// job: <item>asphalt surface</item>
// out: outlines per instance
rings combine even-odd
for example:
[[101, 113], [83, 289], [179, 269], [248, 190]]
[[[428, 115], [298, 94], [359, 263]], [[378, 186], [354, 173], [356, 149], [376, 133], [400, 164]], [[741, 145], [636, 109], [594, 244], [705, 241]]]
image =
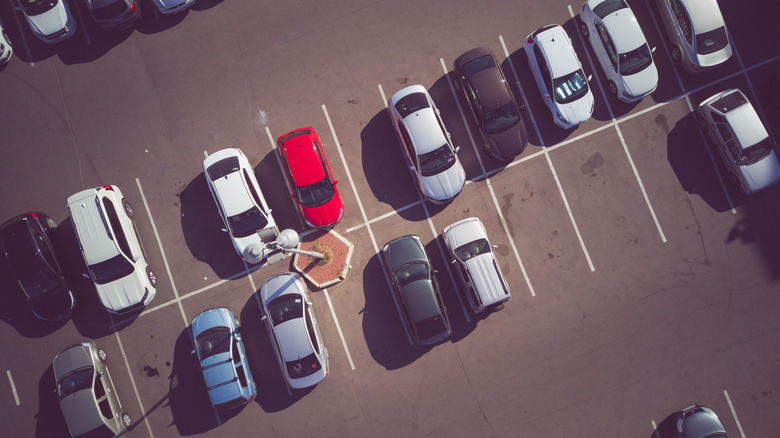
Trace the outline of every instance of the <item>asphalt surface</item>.
[[[636, 105], [625, 105], [610, 96], [566, 2], [452, 1], [321, 1], [295, 2], [198, 0], [192, 10], [175, 17], [157, 17], [149, 0], [140, 2], [144, 17], [134, 29], [114, 34], [102, 32], [89, 23], [82, 4], [73, 8], [80, 26], [74, 38], [53, 47], [37, 40], [8, 0], [0, 4], [0, 17], [14, 45], [14, 57], [0, 73], [1, 221], [27, 211], [44, 211], [57, 221], [59, 252], [75, 279], [85, 270], [65, 207], [67, 196], [96, 185], [117, 184], [136, 208], [139, 233], [159, 280], [157, 296], [141, 315], [120, 322], [107, 316], [90, 285], [78, 280], [79, 306], [71, 319], [55, 325], [34, 320], [2, 263], [2, 293], [0, 415], [4, 436], [68, 436], [55, 396], [51, 359], [68, 344], [91, 338], [108, 352], [111, 373], [125, 409], [134, 420], [132, 436], [401, 436], [646, 437], [669, 434], [669, 414], [696, 402], [714, 408], [732, 437], [776, 437], [780, 410], [780, 319], [780, 186], [748, 197], [729, 183], [723, 164], [700, 132], [692, 108], [714, 93], [737, 86], [754, 102], [774, 136], [780, 135], [780, 89], [770, 78], [780, 70], [779, 4], [773, 0], [721, 3], [736, 54], [719, 69], [693, 78], [672, 63], [654, 4], [631, 2], [654, 53], [660, 76], [659, 89]], [[280, 227], [301, 230], [301, 222], [286, 189], [274, 148], [275, 137], [303, 125], [318, 130], [346, 205], [345, 217], [335, 230], [356, 245], [346, 281], [311, 296], [330, 355], [330, 376], [313, 390], [286, 392], [253, 294], [270, 275], [290, 269], [288, 262], [248, 271], [223, 232], [201, 170], [203, 154], [238, 145], [247, 154]], [[423, 204], [405, 166], [385, 110], [386, 98], [412, 83], [428, 87], [453, 138], [470, 181], [455, 201], [443, 207]], [[478, 133], [447, 73], [457, 55], [482, 44], [493, 49], [518, 100], [524, 101], [531, 145], [509, 165], [494, 162], [474, 142]], [[452, 338], [432, 348], [409, 347], [376, 253], [388, 240], [410, 232], [420, 236], [436, 269], [453, 327]], [[242, 409], [217, 417], [209, 404], [187, 330], [192, 318], [206, 308], [228, 306], [238, 315], [260, 397]], [[593, 118], [575, 130], [555, 128], [530, 74], [521, 43], [528, 33], [548, 23], [561, 23], [570, 35], [596, 96]], [[503, 310], [489, 314], [471, 314], [454, 283], [439, 234], [447, 224], [475, 215], [485, 223], [514, 297]]]

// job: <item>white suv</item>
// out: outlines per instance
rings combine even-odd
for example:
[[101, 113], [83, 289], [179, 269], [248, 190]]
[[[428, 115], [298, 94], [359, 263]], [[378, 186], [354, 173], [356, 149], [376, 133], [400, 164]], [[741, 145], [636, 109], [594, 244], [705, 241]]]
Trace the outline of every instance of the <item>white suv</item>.
[[487, 237], [486, 230], [479, 218], [473, 217], [458, 221], [446, 227], [442, 233], [447, 248], [452, 258], [452, 262], [458, 266], [457, 272], [465, 288], [465, 295], [473, 311], [478, 313], [487, 310], [499, 310], [503, 308], [503, 304], [511, 299], [509, 287], [502, 274], [491, 245]]
[[67, 201], [68, 210], [91, 278], [103, 305], [109, 312], [121, 314], [131, 312], [149, 304], [156, 293], [157, 277], [148, 265], [142, 245], [132, 218], [134, 213], [132, 206], [124, 198], [119, 188], [111, 184], [82, 191], [69, 197]]

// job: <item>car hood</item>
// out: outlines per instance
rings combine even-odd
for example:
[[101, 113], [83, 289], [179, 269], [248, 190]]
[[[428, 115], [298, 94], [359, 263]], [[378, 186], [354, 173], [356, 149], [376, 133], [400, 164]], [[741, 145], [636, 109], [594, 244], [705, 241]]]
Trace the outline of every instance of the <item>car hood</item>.
[[486, 133], [486, 136], [491, 145], [491, 150], [497, 155], [504, 159], [509, 159], [523, 152], [527, 145], [528, 141], [524, 123], [521, 118], [515, 125], [503, 131], [495, 133]]
[[455, 164], [445, 171], [432, 176], [421, 176], [422, 186], [424, 193], [429, 197], [438, 201], [444, 201], [452, 198], [459, 194], [465, 183], [465, 172], [458, 159]]
[[579, 124], [585, 122], [591, 117], [594, 104], [594, 98], [592, 92], [589, 88], [585, 96], [583, 96], [575, 101], [565, 104], [556, 104], [559, 110], [565, 119], [568, 120], [569, 124]]
[[40, 31], [43, 35], [50, 35], [64, 28], [68, 21], [68, 15], [67, 6], [63, 3], [41, 14], [34, 16], [28, 16], [27, 19], [29, 23]]
[[336, 189], [335, 194], [331, 200], [321, 206], [309, 208], [301, 205], [301, 211], [305, 219], [312, 225], [316, 227], [324, 227], [335, 224], [338, 220], [344, 205], [338, 189]]
[[635, 97], [644, 96], [652, 92], [656, 89], [658, 81], [658, 72], [654, 62], [643, 70], [634, 74], [625, 76], [621, 76], [623, 80], [626, 92]]
[[98, 412], [94, 398], [90, 389], [84, 389], [71, 394], [60, 400], [60, 406], [67, 425], [72, 436], [77, 436], [91, 431], [98, 427], [104, 425]]
[[133, 273], [117, 280], [104, 284], [96, 284], [97, 292], [103, 305], [108, 309], [115, 312], [120, 312], [129, 307], [137, 304], [143, 301], [146, 293], [145, 287], [141, 280], [136, 269]]
[[476, 290], [480, 291], [483, 301], [487, 304], [498, 301], [507, 297], [509, 292], [501, 278], [498, 265], [492, 254], [486, 253], [468, 259], [465, 263], [468, 270], [471, 275], [472, 283]]
[[747, 166], [739, 166], [740, 171], [751, 192], [765, 188], [780, 181], [780, 165], [776, 153], [773, 149], [769, 155], [757, 162]]

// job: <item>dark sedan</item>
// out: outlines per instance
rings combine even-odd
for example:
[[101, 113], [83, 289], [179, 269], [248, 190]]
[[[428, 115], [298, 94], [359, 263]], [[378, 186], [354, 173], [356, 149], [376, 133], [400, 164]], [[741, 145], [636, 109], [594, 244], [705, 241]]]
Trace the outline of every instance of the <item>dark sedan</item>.
[[382, 250], [385, 267], [392, 283], [393, 296], [406, 331], [415, 345], [430, 345], [446, 339], [451, 333], [451, 325], [441, 295], [436, 277], [420, 239], [414, 235], [407, 235], [393, 240], [386, 244]]
[[728, 438], [727, 434], [723, 425], [713, 410], [705, 406], [697, 405], [692, 405], [677, 412], [673, 415], [675, 428], [674, 433], [675, 438]]
[[30, 305], [35, 316], [42, 320], [57, 321], [70, 316], [75, 305], [75, 298], [65, 279], [63, 269], [56, 256], [52, 245], [50, 233], [56, 228], [56, 223], [43, 213], [32, 212], [14, 217], [0, 226], [0, 244], [14, 276]]
[[485, 148], [496, 159], [507, 161], [523, 152], [528, 143], [527, 131], [519, 108], [509, 88], [505, 78], [491, 50], [485, 46], [467, 51], [454, 61], [454, 72], [457, 78], [455, 87], [463, 91], [476, 122], [482, 134]]

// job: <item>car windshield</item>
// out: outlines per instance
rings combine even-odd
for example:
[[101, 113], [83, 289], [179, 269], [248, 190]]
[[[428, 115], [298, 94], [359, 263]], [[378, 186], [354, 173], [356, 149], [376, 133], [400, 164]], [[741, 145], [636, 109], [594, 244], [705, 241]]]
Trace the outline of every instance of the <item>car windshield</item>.
[[650, 66], [653, 63], [649, 46], [646, 43], [641, 46], [631, 51], [619, 54], [619, 74], [626, 76], [635, 74]]
[[554, 92], [556, 102], [563, 104], [570, 103], [584, 95], [588, 92], [588, 86], [583, 72], [581, 69], [568, 75], [557, 78], [554, 81]]
[[420, 280], [425, 280], [429, 279], [429, 274], [427, 265], [422, 262], [413, 262], [402, 267], [395, 272], [394, 276], [400, 287], [403, 287], [413, 282]]
[[315, 207], [323, 205], [332, 199], [335, 194], [335, 189], [329, 178], [326, 176], [325, 178], [311, 185], [301, 187], [297, 187], [298, 194], [298, 198], [301, 204], [306, 207]]
[[413, 113], [425, 108], [430, 108], [426, 95], [421, 92], [416, 92], [403, 97], [394, 105], [402, 119]]
[[728, 39], [725, 27], [721, 27], [701, 34], [696, 34], [697, 53], [701, 55], [711, 54], [724, 48], [728, 43]]
[[484, 126], [487, 133], [497, 133], [505, 130], [516, 124], [519, 120], [519, 116], [518, 111], [513, 102], [509, 102], [509, 103], [495, 110], [485, 112], [484, 117]]
[[133, 265], [121, 254], [118, 254], [117, 256], [99, 263], [89, 266], [90, 273], [96, 284], [105, 284], [124, 277], [131, 274], [134, 269]]
[[490, 68], [496, 67], [495, 61], [491, 55], [488, 54], [472, 60], [462, 65], [463, 69], [469, 77], [480, 71]]
[[25, 14], [29, 16], [34, 16], [42, 14], [52, 9], [57, 6], [59, 0], [20, 0], [19, 3]]
[[301, 295], [297, 294], [286, 294], [273, 300], [267, 307], [269, 315], [274, 326], [275, 326], [289, 320], [303, 317], [303, 299]]
[[478, 255], [488, 253], [491, 251], [489, 243], [486, 239], [480, 239], [475, 241], [468, 243], [457, 248], [455, 251], [456, 256], [461, 260], [465, 262], [467, 260]]
[[306, 357], [293, 361], [286, 362], [286, 365], [289, 376], [293, 379], [305, 377], [318, 371], [322, 367], [314, 352]]
[[420, 168], [420, 173], [424, 176], [433, 176], [450, 168], [456, 161], [455, 156], [448, 144], [444, 144], [444, 145], [428, 153], [424, 154], [418, 156]]
[[93, 371], [93, 366], [88, 366], [76, 370], [69, 373], [59, 381], [59, 387], [60, 399], [63, 399], [71, 394], [84, 389], [88, 389], [92, 387]]
[[447, 330], [444, 318], [441, 314], [439, 314], [416, 323], [415, 326], [419, 338], [423, 340], [429, 339], [438, 335]]
[[212, 327], [199, 334], [196, 341], [201, 360], [217, 354], [229, 352], [230, 344], [230, 331], [228, 327]]
[[593, 11], [599, 18], [604, 19], [608, 15], [616, 11], [628, 7], [624, 0], [606, 0], [593, 8]]
[[262, 229], [268, 224], [268, 220], [262, 212], [255, 206], [239, 214], [227, 218], [233, 235], [236, 237], [246, 237]]
[[747, 148], [743, 149], [740, 158], [739, 165], [744, 166], [754, 164], [770, 154], [772, 150], [772, 145], [769, 137], [767, 137], [754, 145]]
[[240, 169], [238, 157], [232, 156], [223, 159], [213, 164], [207, 168], [208, 175], [211, 180], [214, 181], [239, 170]]

